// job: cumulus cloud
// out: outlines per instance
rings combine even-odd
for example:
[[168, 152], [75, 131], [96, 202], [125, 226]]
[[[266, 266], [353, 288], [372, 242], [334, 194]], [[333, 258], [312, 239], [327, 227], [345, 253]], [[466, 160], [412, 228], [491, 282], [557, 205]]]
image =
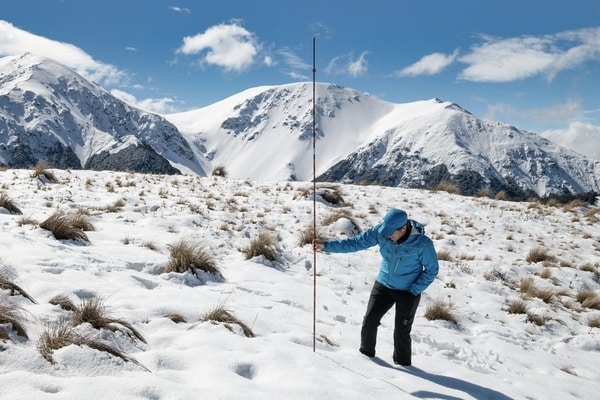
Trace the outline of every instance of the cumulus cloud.
[[578, 121], [571, 123], [567, 129], [544, 131], [541, 135], [554, 142], [560, 145], [597, 160], [600, 160], [600, 126], [596, 126], [588, 123]]
[[468, 65], [459, 75], [461, 79], [478, 82], [508, 82], [538, 75], [542, 75], [551, 80], [563, 70], [576, 68], [586, 62], [594, 60], [600, 60], [600, 28], [587, 28], [585, 29], [563, 32], [556, 34], [537, 37], [531, 36], [524, 36], [512, 38], [497, 38], [489, 36], [482, 36], [484, 42], [473, 46], [469, 52], [457, 60]]
[[201, 64], [205, 64], [217, 66], [229, 71], [241, 72], [249, 68], [255, 61], [260, 49], [260, 45], [254, 35], [236, 22], [228, 24], [222, 24], [210, 27], [205, 32], [192, 36], [184, 37], [183, 44], [177, 51], [177, 53], [187, 55], [201, 55]]
[[394, 73], [395, 76], [408, 76], [429, 75], [433, 75], [437, 74], [453, 63], [458, 55], [458, 50], [455, 50], [452, 54], [448, 55], [441, 53], [435, 53], [425, 56], [415, 63], [401, 70]]
[[110, 91], [112, 95], [130, 105], [145, 111], [163, 115], [173, 113], [178, 111], [176, 106], [173, 105], [177, 102], [173, 99], [169, 98], [151, 99], [152, 98], [139, 100], [131, 94], [117, 89], [114, 89]]
[[347, 74], [353, 77], [357, 77], [365, 75], [368, 69], [368, 62], [366, 58], [368, 52], [363, 52], [358, 58], [354, 59], [354, 55], [350, 54], [334, 57], [325, 68], [325, 72], [331, 75], [338, 75]]
[[126, 79], [126, 74], [114, 66], [96, 61], [88, 54], [79, 48], [73, 45], [56, 41], [35, 35], [15, 27], [10, 23], [0, 19], [0, 56], [18, 55], [27, 52], [41, 56], [51, 58], [68, 67], [90, 80], [102, 84], [116, 84]]

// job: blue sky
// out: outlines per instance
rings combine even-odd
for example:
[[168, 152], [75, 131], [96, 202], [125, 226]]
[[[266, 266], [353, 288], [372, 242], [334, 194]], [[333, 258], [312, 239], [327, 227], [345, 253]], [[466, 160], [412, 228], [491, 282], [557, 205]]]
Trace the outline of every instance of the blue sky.
[[280, 0], [193, 1], [177, 0], [3, 0], [0, 4], [0, 56], [18, 54], [26, 51], [52, 57], [90, 78], [120, 97], [147, 110], [168, 113], [203, 107], [251, 87], [312, 80], [312, 37], [316, 37], [316, 81], [334, 83], [369, 93], [387, 101], [401, 103], [435, 98], [457, 103], [477, 116], [509, 123], [518, 127], [573, 142], [582, 137], [600, 142], [600, 21], [600, 2], [596, 0], [453, 0], [288, 1]]

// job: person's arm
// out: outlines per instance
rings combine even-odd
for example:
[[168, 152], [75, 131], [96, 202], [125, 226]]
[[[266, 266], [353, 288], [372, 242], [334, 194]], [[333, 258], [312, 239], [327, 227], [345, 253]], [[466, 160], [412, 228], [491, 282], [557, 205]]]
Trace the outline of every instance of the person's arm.
[[377, 227], [373, 227], [356, 236], [344, 239], [323, 241], [317, 240], [313, 242], [316, 250], [334, 253], [345, 253], [363, 250], [378, 244], [378, 238]]
[[413, 295], [417, 295], [423, 292], [435, 279], [439, 270], [439, 265], [436, 251], [431, 240], [427, 238], [423, 251], [422, 260], [423, 269], [416, 280], [411, 286], [409, 290]]

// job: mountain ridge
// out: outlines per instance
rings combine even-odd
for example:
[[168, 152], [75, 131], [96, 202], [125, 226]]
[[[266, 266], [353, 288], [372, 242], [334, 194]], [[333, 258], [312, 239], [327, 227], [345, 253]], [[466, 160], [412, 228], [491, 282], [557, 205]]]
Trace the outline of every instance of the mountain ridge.
[[0, 59], [0, 163], [10, 167], [29, 167], [44, 159], [49, 167], [106, 170], [131, 170], [139, 172], [167, 174], [180, 173], [205, 176], [217, 167], [224, 167], [230, 177], [240, 179], [310, 181], [315, 173], [317, 180], [432, 189], [443, 183], [453, 184], [468, 196], [483, 190], [495, 194], [503, 191], [514, 197], [600, 192], [600, 162], [563, 148], [534, 133], [520, 130], [505, 123], [478, 118], [457, 104], [436, 98], [400, 104], [390, 103], [363, 92], [329, 83], [317, 83], [315, 87], [316, 141], [313, 149], [313, 85], [305, 82], [251, 88], [203, 108], [175, 114], [159, 115], [136, 109], [56, 61], [28, 54]]

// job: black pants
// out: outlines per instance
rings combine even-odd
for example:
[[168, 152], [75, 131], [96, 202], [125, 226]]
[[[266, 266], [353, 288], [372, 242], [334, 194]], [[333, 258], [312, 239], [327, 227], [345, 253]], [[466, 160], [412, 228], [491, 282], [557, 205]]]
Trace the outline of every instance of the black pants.
[[395, 303], [394, 349], [393, 359], [396, 364], [405, 365], [411, 365], [411, 340], [410, 333], [416, 312], [421, 296], [420, 294], [416, 296], [407, 291], [393, 290], [386, 287], [376, 281], [373, 286], [369, 300], [361, 331], [361, 344], [360, 351], [364, 354], [371, 357], [375, 355], [375, 351], [377, 332], [381, 320]]

